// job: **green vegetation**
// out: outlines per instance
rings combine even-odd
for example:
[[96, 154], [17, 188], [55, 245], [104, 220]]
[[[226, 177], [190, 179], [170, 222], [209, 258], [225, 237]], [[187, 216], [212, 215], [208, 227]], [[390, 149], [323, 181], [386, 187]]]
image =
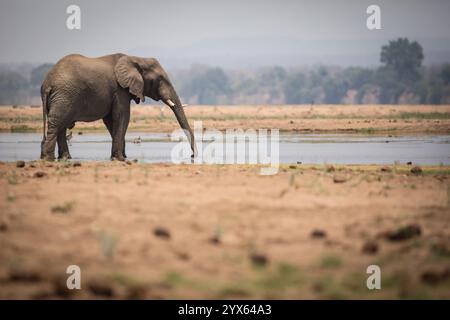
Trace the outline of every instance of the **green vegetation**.
[[52, 207], [51, 209], [52, 213], [58, 213], [65, 214], [70, 212], [73, 208], [75, 204], [76, 203], [72, 201], [68, 201], [61, 205], [57, 205]]
[[324, 256], [321, 260], [320, 265], [321, 263], [321, 267], [326, 268], [338, 268], [343, 265], [341, 259], [335, 256]]
[[99, 232], [99, 239], [101, 246], [101, 250], [103, 254], [106, 258], [111, 259], [113, 258], [117, 243], [118, 243], [119, 237], [117, 234], [103, 230]]

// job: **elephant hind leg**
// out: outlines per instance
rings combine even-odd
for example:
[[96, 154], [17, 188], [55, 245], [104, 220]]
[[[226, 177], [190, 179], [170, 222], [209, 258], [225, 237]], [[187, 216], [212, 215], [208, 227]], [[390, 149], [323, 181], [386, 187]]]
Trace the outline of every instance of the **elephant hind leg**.
[[42, 144], [41, 159], [49, 161], [51, 161], [55, 160], [55, 151], [58, 135], [58, 131], [56, 127], [50, 126], [49, 125], [47, 132], [46, 138], [42, 142]]
[[72, 158], [70, 154], [67, 142], [66, 133], [66, 129], [64, 128], [59, 131], [57, 136], [58, 152], [58, 159], [70, 159]]

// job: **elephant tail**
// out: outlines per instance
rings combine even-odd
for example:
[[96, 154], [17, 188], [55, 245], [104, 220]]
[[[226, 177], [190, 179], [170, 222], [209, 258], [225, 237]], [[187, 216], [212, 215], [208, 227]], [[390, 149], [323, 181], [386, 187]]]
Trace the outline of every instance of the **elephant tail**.
[[51, 88], [44, 89], [42, 85], [41, 90], [41, 96], [43, 108], [43, 141], [45, 141], [47, 135], [46, 120], [48, 112], [48, 98], [50, 94]]

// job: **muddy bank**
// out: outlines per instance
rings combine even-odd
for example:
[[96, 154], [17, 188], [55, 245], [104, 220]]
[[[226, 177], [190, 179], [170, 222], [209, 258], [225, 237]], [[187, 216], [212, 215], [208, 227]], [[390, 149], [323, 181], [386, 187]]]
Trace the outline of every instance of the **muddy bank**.
[[[203, 120], [203, 128], [213, 128], [221, 130], [229, 128], [277, 128], [283, 131], [306, 132], [354, 132], [363, 133], [388, 132], [392, 134], [419, 133], [450, 133], [450, 105], [444, 105], [435, 106], [429, 105], [303, 105], [297, 106], [283, 105], [281, 106], [189, 106], [184, 109], [192, 125], [195, 120]], [[133, 106], [129, 131], [170, 132], [179, 127], [170, 108], [158, 106]], [[15, 107], [0, 107], [0, 131], [11, 132], [42, 131], [42, 111], [40, 107], [19, 106]], [[89, 123], [77, 123], [74, 130], [106, 130], [101, 120]]]
[[[450, 270], [450, 219], [449, 210], [450, 167], [378, 166], [319, 166], [287, 165], [275, 176], [259, 176], [259, 167], [242, 165], [174, 165], [126, 163], [27, 163], [0, 164], [0, 184], [3, 192], [0, 201], [0, 298], [329, 298], [449, 298]], [[80, 266], [82, 274], [82, 290], [74, 292], [65, 290], [66, 268], [74, 264]], [[369, 291], [366, 286], [366, 267], [372, 264], [380, 265], [382, 275], [382, 290]]]

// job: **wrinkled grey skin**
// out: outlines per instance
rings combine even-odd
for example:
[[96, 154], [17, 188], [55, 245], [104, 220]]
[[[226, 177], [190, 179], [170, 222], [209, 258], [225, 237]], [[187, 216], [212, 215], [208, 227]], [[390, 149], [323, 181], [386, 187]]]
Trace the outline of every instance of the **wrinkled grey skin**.
[[109, 55], [97, 58], [90, 58], [76, 54], [63, 57], [48, 73], [41, 87], [41, 95], [43, 104], [44, 124], [44, 136], [41, 146], [41, 159], [54, 160], [56, 142], [58, 146], [58, 159], [71, 159], [66, 139], [66, 130], [74, 127], [76, 121], [94, 121], [102, 118], [112, 138], [112, 145], [111, 158], [122, 161], [126, 159], [125, 150], [125, 137], [130, 117], [130, 103], [132, 99], [137, 103], [144, 100], [145, 95], [157, 101], [161, 100], [171, 107], [181, 127], [185, 132], [191, 144], [194, 157], [196, 153], [194, 136], [187, 120], [180, 100], [166, 73], [157, 60], [153, 58], [143, 58], [119, 54]]

